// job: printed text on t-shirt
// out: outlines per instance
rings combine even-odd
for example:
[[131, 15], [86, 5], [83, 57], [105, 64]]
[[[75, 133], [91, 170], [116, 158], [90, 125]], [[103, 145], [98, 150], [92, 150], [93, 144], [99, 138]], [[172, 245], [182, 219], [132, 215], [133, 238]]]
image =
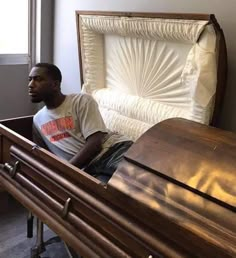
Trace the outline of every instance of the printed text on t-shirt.
[[45, 136], [54, 134], [58, 132], [62, 132], [66, 130], [69, 130], [74, 129], [74, 124], [73, 120], [71, 116], [67, 116], [69, 117], [64, 117], [54, 120], [52, 120], [46, 123], [41, 126], [41, 130], [42, 132]]

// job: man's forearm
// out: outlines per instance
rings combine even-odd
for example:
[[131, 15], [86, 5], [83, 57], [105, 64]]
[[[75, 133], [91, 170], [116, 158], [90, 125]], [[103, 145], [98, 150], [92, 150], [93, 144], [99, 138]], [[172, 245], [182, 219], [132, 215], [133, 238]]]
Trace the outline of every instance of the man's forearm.
[[39, 133], [35, 127], [34, 125], [32, 129], [32, 134], [33, 142], [39, 146], [48, 150], [48, 148], [46, 144]]
[[90, 161], [95, 158], [97, 154], [101, 151], [102, 147], [103, 140], [106, 133], [100, 132], [96, 132], [88, 137], [84, 146], [69, 162], [74, 165], [80, 168], [82, 168], [87, 165], [88, 165]]
[[94, 143], [90, 142], [91, 143], [86, 143], [86, 144], [81, 151], [74, 156], [69, 162], [79, 168], [83, 168], [85, 165], [89, 164], [90, 161], [100, 152], [102, 148], [100, 144], [95, 145]]

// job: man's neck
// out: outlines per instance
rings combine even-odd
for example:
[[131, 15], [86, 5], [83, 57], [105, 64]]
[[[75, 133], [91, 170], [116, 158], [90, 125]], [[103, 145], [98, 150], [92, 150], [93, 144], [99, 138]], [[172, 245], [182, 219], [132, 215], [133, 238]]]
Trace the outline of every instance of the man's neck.
[[50, 109], [54, 109], [60, 106], [64, 101], [66, 97], [66, 95], [65, 95], [61, 93], [57, 95], [52, 98], [49, 99], [51, 100], [46, 100], [44, 101], [47, 108]]

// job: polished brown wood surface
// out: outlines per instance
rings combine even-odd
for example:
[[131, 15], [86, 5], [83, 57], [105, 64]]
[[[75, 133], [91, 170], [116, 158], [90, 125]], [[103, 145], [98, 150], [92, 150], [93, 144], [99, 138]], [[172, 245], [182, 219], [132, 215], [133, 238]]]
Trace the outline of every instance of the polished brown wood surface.
[[[153, 171], [158, 171], [158, 175], [165, 177], [180, 185], [200, 194], [204, 194], [207, 198], [214, 199], [214, 201], [226, 206], [235, 211], [236, 203], [235, 190], [232, 186], [232, 182], [236, 182], [236, 169], [235, 165], [236, 159], [236, 136], [233, 132], [228, 132], [212, 127], [207, 126], [187, 120], [178, 118], [171, 119], [159, 124], [158, 127], [154, 127], [134, 144], [134, 148], [131, 149], [126, 156], [127, 160]], [[227, 194], [222, 194], [222, 191], [227, 192]]]
[[236, 162], [235, 158], [236, 138], [235, 134], [182, 119], [169, 119], [158, 124], [145, 133], [131, 148], [111, 179], [106, 185], [53, 155], [5, 126], [0, 125], [1, 143], [1, 160], [0, 179], [4, 188], [37, 216], [76, 250], [85, 257], [213, 257], [236, 257], [235, 177]]
[[154, 18], [173, 19], [180, 19], [199, 20], [208, 20], [212, 19], [214, 15], [213, 14], [195, 13], [167, 13], [161, 12], [157, 13], [145, 12], [126, 12], [106, 11], [94, 11], [86, 10], [82, 10], [80, 11], [76, 11], [77, 14], [86, 15], [92, 15], [109, 16], [113, 16], [124, 17], [122, 16], [129, 17], [143, 17]]
[[[131, 210], [136, 209], [137, 216], [141, 216], [151, 222], [155, 212], [159, 222], [152, 223], [152, 227], [157, 227], [167, 237], [171, 235], [172, 240], [181, 244], [180, 238], [185, 248], [193, 251], [201, 257], [211, 257], [213, 252], [220, 257], [224, 254], [217, 253], [220, 249], [229, 251], [230, 257], [234, 257], [236, 249], [236, 200], [235, 196], [236, 168], [236, 134], [183, 119], [176, 118], [164, 121], [153, 127], [136, 142], [126, 155], [126, 161], [122, 163], [118, 170], [109, 183], [120, 192], [125, 193], [131, 200], [128, 206]], [[133, 199], [150, 207], [153, 212], [149, 217], [133, 206]], [[168, 223], [161, 220], [168, 217], [173, 224], [167, 227]], [[181, 230], [177, 230], [180, 225]]]

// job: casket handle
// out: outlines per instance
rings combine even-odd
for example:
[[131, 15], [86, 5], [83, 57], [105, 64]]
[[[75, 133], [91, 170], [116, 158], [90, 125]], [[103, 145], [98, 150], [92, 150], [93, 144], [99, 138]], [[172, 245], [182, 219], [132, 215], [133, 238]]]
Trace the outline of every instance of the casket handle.
[[4, 164], [4, 168], [8, 171], [10, 176], [13, 178], [15, 175], [20, 163], [19, 161], [16, 161], [13, 166], [11, 164], [7, 163]]
[[61, 217], [64, 218], [67, 216], [69, 209], [70, 204], [71, 202], [71, 198], [68, 198], [65, 203], [64, 207], [63, 208]]

